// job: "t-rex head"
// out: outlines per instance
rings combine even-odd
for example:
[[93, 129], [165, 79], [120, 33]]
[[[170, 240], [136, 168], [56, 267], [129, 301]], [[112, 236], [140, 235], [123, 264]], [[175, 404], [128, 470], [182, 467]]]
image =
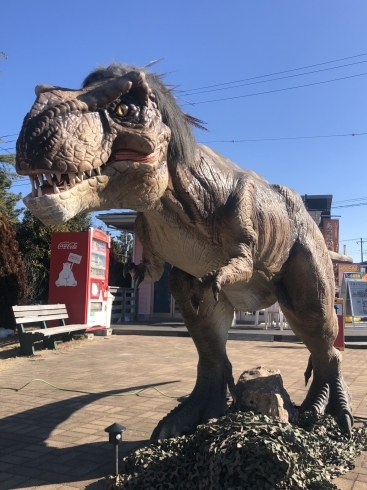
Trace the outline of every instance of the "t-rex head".
[[169, 179], [168, 167], [189, 156], [184, 153], [195, 146], [189, 123], [194, 121], [180, 111], [169, 88], [165, 86], [158, 76], [124, 65], [112, 65], [107, 68], [97, 69], [86, 78], [82, 89], [74, 90], [51, 86], [39, 85], [35, 89], [37, 98], [30, 112], [26, 115], [17, 143], [16, 169], [19, 174], [30, 176], [32, 191], [23, 201], [33, 214], [46, 224], [56, 224], [67, 221], [78, 213], [113, 208], [127, 208], [146, 211], [165, 192]]

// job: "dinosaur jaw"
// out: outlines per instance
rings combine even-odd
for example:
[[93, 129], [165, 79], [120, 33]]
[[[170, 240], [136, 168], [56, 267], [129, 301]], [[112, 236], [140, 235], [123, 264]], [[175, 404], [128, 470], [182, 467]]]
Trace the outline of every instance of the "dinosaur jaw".
[[[144, 181], [154, 179], [158, 184], [158, 194], [162, 193], [162, 189], [166, 187], [165, 162], [166, 145], [162, 145], [149, 155], [130, 150], [119, 150], [114, 153], [108, 162], [93, 170], [83, 172], [62, 174], [47, 172], [40, 172], [29, 176], [31, 184], [31, 192], [22, 201], [32, 213], [46, 225], [56, 225], [67, 221], [80, 212], [88, 212], [113, 208], [119, 205], [133, 209], [143, 206], [146, 199]], [[134, 184], [134, 193], [130, 192], [132, 184]], [[109, 186], [109, 192], [104, 191]], [[141, 185], [135, 186], [140, 181]], [[148, 197], [152, 199], [152, 194]]]

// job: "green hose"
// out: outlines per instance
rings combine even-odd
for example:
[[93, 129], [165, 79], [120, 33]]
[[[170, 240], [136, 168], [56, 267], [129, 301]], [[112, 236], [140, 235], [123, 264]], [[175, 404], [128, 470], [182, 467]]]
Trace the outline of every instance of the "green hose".
[[[96, 395], [101, 395], [102, 393], [91, 392], [83, 390], [79, 390], [63, 388], [56, 386], [51, 383], [39, 378], [35, 378], [25, 384], [19, 388], [6, 387], [0, 386], [0, 389], [9, 390], [17, 392], [23, 389], [33, 382], [40, 382], [52, 387], [56, 389], [61, 391], [78, 393]], [[140, 393], [149, 389], [153, 389], [163, 396], [174, 399], [183, 398], [181, 397], [173, 396], [166, 394], [162, 392], [156, 387], [147, 387], [134, 392], [123, 393], [115, 394], [108, 394], [103, 396], [139, 396]], [[188, 396], [187, 394], [183, 396]]]

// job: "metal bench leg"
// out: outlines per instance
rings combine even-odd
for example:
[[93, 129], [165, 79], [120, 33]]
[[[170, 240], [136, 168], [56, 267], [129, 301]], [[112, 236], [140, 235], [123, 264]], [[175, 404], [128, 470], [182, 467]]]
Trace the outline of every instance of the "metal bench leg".
[[43, 341], [43, 347], [48, 349], [51, 350], [56, 350], [57, 348], [56, 341], [51, 337], [47, 338], [46, 337]]
[[30, 336], [26, 335], [19, 337], [20, 347], [21, 351], [21, 355], [30, 356], [35, 354], [35, 352], [33, 344], [33, 340]]

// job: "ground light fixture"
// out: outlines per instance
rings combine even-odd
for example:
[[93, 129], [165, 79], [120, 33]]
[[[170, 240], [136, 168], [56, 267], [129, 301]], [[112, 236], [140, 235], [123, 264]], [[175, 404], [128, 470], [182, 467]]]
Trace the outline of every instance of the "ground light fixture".
[[109, 442], [114, 445], [115, 461], [115, 475], [117, 478], [118, 474], [118, 445], [121, 443], [122, 439], [122, 434], [126, 429], [127, 428], [117, 423], [115, 423], [110, 426], [105, 429], [105, 430], [109, 435]]

